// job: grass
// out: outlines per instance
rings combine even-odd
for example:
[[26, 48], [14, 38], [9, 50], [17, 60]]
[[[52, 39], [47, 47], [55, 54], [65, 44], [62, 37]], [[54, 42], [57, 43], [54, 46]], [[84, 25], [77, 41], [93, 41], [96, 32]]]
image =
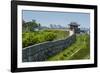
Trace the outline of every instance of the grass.
[[64, 50], [57, 54], [48, 58], [49, 61], [53, 61], [62, 60], [72, 60], [85, 59], [89, 59], [90, 57], [90, 53], [89, 40], [89, 35], [87, 34], [79, 34], [81, 35], [77, 35], [76, 38], [76, 42], [72, 44], [72, 45], [67, 48], [64, 49]]

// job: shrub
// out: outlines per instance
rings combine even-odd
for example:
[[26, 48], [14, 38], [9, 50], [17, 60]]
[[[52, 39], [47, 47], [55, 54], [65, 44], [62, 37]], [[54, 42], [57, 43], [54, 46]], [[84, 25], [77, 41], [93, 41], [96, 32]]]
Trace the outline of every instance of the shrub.
[[64, 57], [62, 56], [61, 55], [60, 60], [64, 60]]
[[[58, 30], [39, 30], [41, 31], [27, 32], [23, 32], [22, 35], [22, 41], [23, 47], [25, 47], [39, 43], [41, 43], [47, 41], [52, 41], [58, 39], [62, 39], [62, 37], [65, 37], [66, 33], [62, 31]], [[68, 32], [67, 31], [67, 33], [68, 33]], [[59, 34], [60, 34], [60, 35], [59, 36]]]
[[31, 39], [36, 42], [34, 43], [40, 43], [45, 41], [44, 38], [44, 36], [42, 35], [37, 35], [33, 37], [35, 38]]
[[67, 57], [67, 54], [63, 54], [64, 57]]
[[49, 32], [44, 34], [44, 39], [47, 41], [51, 41], [55, 39], [56, 37], [56, 36], [53, 32]]
[[22, 35], [22, 41], [23, 47], [26, 47], [30, 45], [34, 44], [32, 40], [32, 39], [34, 35], [34, 33], [25, 33], [23, 34]]

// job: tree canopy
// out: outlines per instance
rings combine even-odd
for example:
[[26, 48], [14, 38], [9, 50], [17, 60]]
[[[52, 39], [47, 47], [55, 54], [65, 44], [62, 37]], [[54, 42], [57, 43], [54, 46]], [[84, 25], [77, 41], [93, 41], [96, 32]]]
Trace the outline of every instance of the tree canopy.
[[34, 28], [39, 28], [40, 27], [40, 23], [37, 23], [36, 20], [31, 20], [33, 21], [25, 22], [23, 19], [22, 24], [22, 28], [23, 32], [27, 32], [34, 31], [36, 29]]

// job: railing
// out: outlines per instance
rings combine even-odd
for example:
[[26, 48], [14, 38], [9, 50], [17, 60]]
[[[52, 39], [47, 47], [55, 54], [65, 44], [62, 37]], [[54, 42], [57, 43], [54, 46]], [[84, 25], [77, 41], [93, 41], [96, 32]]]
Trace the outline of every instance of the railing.
[[44, 61], [48, 59], [48, 57], [52, 56], [63, 50], [69, 46], [73, 43], [75, 42], [76, 36], [77, 35], [71, 35], [73, 36], [69, 36], [68, 38], [60, 40], [50, 41], [45, 42], [38, 44], [34, 45], [24, 48], [23, 47], [22, 54], [22, 61], [25, 62], [29, 62], [40, 61]]

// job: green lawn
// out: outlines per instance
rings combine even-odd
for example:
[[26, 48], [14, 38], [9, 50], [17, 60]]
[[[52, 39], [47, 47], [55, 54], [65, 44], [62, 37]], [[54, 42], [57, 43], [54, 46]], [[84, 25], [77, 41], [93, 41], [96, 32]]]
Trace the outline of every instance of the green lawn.
[[84, 59], [89, 59], [90, 57], [90, 51], [89, 42], [90, 44], [89, 39], [89, 35], [87, 34], [79, 34], [81, 35], [77, 35], [76, 38], [76, 42], [72, 44], [72, 45], [67, 48], [66, 48], [61, 52], [55, 55], [48, 58], [49, 61], [64, 60], [71, 60]]

